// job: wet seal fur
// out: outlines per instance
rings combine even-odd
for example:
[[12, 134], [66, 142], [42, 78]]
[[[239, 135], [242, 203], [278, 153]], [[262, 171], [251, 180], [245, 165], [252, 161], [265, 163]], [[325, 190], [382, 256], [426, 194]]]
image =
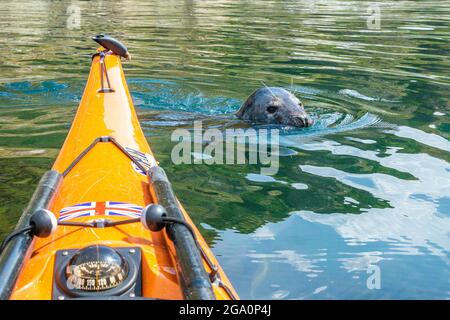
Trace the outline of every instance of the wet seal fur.
[[313, 122], [304, 109], [302, 102], [294, 95], [290, 92], [280, 87], [263, 87], [258, 89], [248, 97], [237, 112], [236, 116], [241, 119], [254, 123], [273, 124], [278, 124], [299, 127], [307, 127], [313, 124]]

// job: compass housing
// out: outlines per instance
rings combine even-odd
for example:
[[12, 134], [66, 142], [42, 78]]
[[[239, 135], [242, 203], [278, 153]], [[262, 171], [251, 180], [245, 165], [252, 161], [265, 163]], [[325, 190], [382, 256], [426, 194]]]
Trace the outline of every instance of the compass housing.
[[127, 277], [129, 273], [129, 264], [117, 250], [107, 246], [93, 245], [80, 250], [72, 257], [68, 265], [66, 266], [65, 275], [68, 281], [68, 286], [83, 291], [97, 292], [115, 288], [121, 284]]
[[141, 272], [140, 267], [141, 253], [139, 248], [114, 248], [102, 245], [93, 245], [77, 250], [61, 250], [57, 252], [55, 264], [55, 279], [53, 289], [53, 299], [119, 296], [141, 296]]

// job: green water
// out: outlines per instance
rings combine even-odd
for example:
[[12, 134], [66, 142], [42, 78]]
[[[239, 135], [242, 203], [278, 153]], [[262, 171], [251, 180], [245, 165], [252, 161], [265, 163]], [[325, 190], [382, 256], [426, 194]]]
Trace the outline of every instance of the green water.
[[[88, 37], [105, 31], [126, 43], [133, 57], [124, 67], [142, 125], [155, 154], [167, 171], [181, 200], [211, 246], [242, 298], [293, 299], [416, 298], [439, 299], [450, 297], [450, 152], [450, 3], [446, 1], [379, 1], [381, 24], [379, 30], [369, 29], [367, 23], [369, 2], [363, 1], [79, 1], [19, 1], [2, 2], [0, 13], [0, 228], [2, 237], [13, 228], [43, 172], [49, 169], [66, 135], [83, 90], [95, 44]], [[175, 128], [190, 128], [194, 119], [203, 119], [207, 127], [225, 124], [247, 96], [263, 84], [284, 87], [296, 93], [317, 122], [313, 127], [281, 135], [280, 170], [274, 177], [260, 176], [259, 165], [174, 165], [169, 157], [173, 146], [169, 136]], [[67, 29], [67, 9], [70, 4], [78, 5], [81, 11], [80, 29]], [[368, 289], [367, 282], [371, 266], [377, 266], [381, 273], [380, 289]]]

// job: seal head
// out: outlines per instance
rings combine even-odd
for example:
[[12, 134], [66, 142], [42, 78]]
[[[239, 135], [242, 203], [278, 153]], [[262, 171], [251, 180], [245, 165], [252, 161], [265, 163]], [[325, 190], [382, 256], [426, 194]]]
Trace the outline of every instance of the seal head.
[[302, 103], [298, 98], [288, 91], [279, 87], [264, 87], [258, 89], [248, 97], [236, 114], [238, 118], [256, 123], [273, 124], [279, 124], [298, 127], [307, 127], [312, 125], [313, 121], [307, 114]]

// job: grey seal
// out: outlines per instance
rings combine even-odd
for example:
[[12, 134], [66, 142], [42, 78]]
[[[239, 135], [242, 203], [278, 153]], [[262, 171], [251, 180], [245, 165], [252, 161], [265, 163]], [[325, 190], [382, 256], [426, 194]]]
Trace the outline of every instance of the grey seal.
[[248, 97], [237, 112], [236, 116], [241, 119], [255, 123], [274, 124], [279, 124], [298, 127], [307, 127], [313, 124], [313, 122], [304, 109], [302, 102], [294, 95], [290, 92], [280, 87], [263, 87], [258, 89]]

